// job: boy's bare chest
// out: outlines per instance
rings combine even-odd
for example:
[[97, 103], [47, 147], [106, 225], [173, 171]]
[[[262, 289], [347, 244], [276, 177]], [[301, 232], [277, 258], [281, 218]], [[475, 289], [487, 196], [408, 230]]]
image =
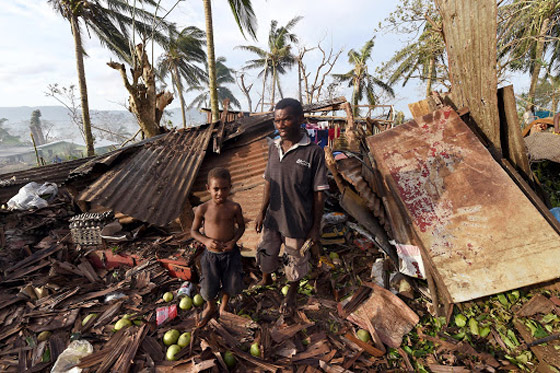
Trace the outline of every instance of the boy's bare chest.
[[233, 218], [233, 213], [231, 209], [225, 208], [217, 208], [213, 207], [215, 208], [209, 208], [206, 212], [204, 216], [204, 220], [208, 222], [215, 223], [227, 221], [231, 221]]

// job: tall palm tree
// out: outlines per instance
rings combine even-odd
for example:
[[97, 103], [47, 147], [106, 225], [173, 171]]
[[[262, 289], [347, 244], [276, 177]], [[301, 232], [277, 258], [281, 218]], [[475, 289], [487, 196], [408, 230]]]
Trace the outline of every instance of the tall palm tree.
[[550, 66], [560, 61], [560, 3], [556, 0], [513, 0], [500, 7], [499, 15], [504, 21], [500, 26], [501, 37], [498, 58], [510, 57], [510, 68], [530, 72], [531, 77], [527, 101], [534, 103], [535, 93], [542, 67]]
[[398, 81], [402, 81], [403, 88], [410, 79], [419, 78], [421, 81], [426, 82], [426, 97], [431, 94], [433, 85], [438, 82], [446, 86], [448, 81], [448, 70], [446, 60], [445, 44], [442, 35], [438, 32], [434, 30], [432, 24], [426, 23], [422, 32], [417, 40], [407, 45], [402, 49], [396, 52], [393, 57], [380, 68], [380, 72], [388, 75], [387, 85], [393, 86]]
[[278, 22], [272, 19], [269, 33], [267, 50], [252, 45], [240, 46], [238, 48], [254, 53], [259, 57], [248, 62], [245, 68], [250, 69], [257, 68], [262, 69], [258, 76], [263, 78], [263, 89], [261, 101], [261, 110], [264, 111], [264, 97], [265, 93], [267, 77], [270, 73], [272, 77], [271, 86], [271, 106], [275, 101], [275, 92], [277, 86], [281, 96], [283, 96], [280, 84], [279, 76], [284, 74], [297, 62], [296, 57], [292, 54], [291, 49], [293, 45], [298, 42], [298, 36], [291, 31], [302, 18], [298, 16], [289, 21], [285, 26], [278, 27]]
[[374, 44], [374, 40], [370, 38], [364, 45], [360, 51], [352, 49], [348, 52], [348, 61], [354, 67], [345, 74], [333, 74], [333, 77], [340, 82], [347, 82], [349, 87], [353, 88], [352, 98], [353, 112], [354, 117], [358, 115], [358, 103], [366, 96], [369, 105], [375, 105], [377, 100], [377, 96], [374, 91], [375, 87], [379, 87], [385, 92], [394, 97], [393, 89], [387, 84], [369, 73], [367, 62], [371, 57]]
[[[230, 89], [224, 86], [226, 84], [230, 84], [235, 82], [233, 71], [225, 65], [226, 60], [225, 57], [218, 57], [216, 64], [216, 86], [217, 98], [221, 104], [226, 98], [230, 100], [230, 104], [234, 107], [240, 108], [241, 107], [239, 102]], [[190, 92], [194, 92], [198, 91], [203, 92], [196, 96], [188, 107], [189, 108], [197, 107], [200, 108], [204, 106], [208, 107], [211, 100], [211, 92], [208, 87], [210, 82], [204, 81], [205, 84], [192, 85], [185, 91]]]
[[163, 76], [170, 75], [174, 87], [179, 97], [183, 124], [183, 128], [186, 128], [185, 100], [183, 94], [183, 82], [189, 85], [198, 85], [202, 82], [207, 82], [208, 77], [203, 69], [196, 64], [206, 64], [206, 54], [203, 48], [205, 41], [205, 32], [195, 27], [191, 26], [183, 29], [180, 33], [171, 35], [169, 44], [165, 47], [165, 52], [159, 61], [159, 73]]
[[[211, 0], [202, 0], [204, 8], [206, 28], [207, 44], [208, 72], [209, 78], [210, 100], [212, 116], [213, 121], [219, 120], [219, 110], [217, 86], [217, 66], [215, 58], [212, 19]], [[256, 29], [257, 21], [252, 7], [251, 0], [228, 0], [232, 13], [243, 35], [245, 36], [245, 31], [256, 40]]]
[[[129, 44], [131, 37], [131, 30], [133, 23], [135, 31], [145, 38], [151, 37], [160, 41], [164, 40], [159, 32], [152, 32], [151, 23], [159, 19], [150, 12], [132, 7], [127, 0], [47, 0], [63, 18], [69, 21], [74, 39], [74, 45], [81, 100], [82, 118], [88, 156], [94, 155], [94, 150], [89, 109], [87, 87], [83, 59], [86, 54], [82, 40], [82, 33], [84, 28], [96, 35], [102, 44], [122, 59], [130, 61], [131, 55]], [[150, 6], [156, 6], [155, 0], [137, 0], [138, 5], [143, 4]]]

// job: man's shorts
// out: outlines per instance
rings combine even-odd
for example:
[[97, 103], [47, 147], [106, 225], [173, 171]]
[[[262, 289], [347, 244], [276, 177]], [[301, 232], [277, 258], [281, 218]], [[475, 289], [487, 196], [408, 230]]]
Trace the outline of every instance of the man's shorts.
[[201, 291], [201, 296], [207, 301], [214, 300], [220, 291], [231, 296], [238, 294], [242, 291], [244, 286], [243, 281], [243, 269], [240, 252], [237, 244], [230, 252], [215, 253], [206, 249], [203, 254], [200, 261], [201, 269], [201, 277], [200, 281]]
[[302, 238], [295, 238], [285, 237], [279, 232], [263, 227], [262, 237], [257, 247], [257, 263], [263, 273], [271, 273], [277, 270], [280, 264], [279, 252], [282, 244], [284, 244], [284, 251], [287, 257], [284, 267], [287, 280], [292, 282], [301, 280], [309, 271], [309, 262], [311, 255], [309, 250], [301, 257], [299, 250], [302, 247], [306, 240]]

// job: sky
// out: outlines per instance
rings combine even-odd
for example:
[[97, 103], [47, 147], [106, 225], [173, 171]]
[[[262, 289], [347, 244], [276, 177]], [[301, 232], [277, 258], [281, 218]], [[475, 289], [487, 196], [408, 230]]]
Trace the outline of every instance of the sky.
[[[345, 2], [338, 0], [252, 0], [258, 22], [257, 41], [243, 38], [232, 16], [226, 0], [214, 0], [212, 4], [216, 55], [226, 57], [228, 67], [239, 70], [255, 55], [234, 47], [241, 45], [256, 45], [265, 49], [271, 20], [277, 20], [279, 25], [283, 25], [296, 16], [304, 17], [292, 31], [300, 37], [300, 47], [314, 47], [319, 41], [325, 49], [344, 49], [334, 69], [334, 73], [348, 72], [347, 54], [350, 49], [359, 50], [369, 38], [375, 35], [375, 45], [369, 67], [371, 73], [384, 61], [390, 59], [394, 52], [405, 45], [410, 36], [374, 31], [380, 21], [384, 20], [395, 8], [396, 0], [353, 0]], [[73, 41], [69, 24], [53, 10], [46, 0], [0, 0], [2, 11], [0, 15], [0, 48], [2, 55], [0, 62], [0, 107], [59, 105], [54, 99], [45, 95], [49, 85], [56, 83], [62, 86], [77, 85], [77, 77]], [[86, 53], [85, 68], [88, 87], [90, 109], [107, 110], [123, 110], [128, 96], [118, 72], [105, 65], [108, 61], [117, 59], [92, 36], [84, 38]], [[168, 17], [180, 27], [196, 26], [204, 30], [204, 18], [201, 0], [182, 0]], [[408, 116], [407, 104], [423, 99], [424, 85], [412, 82], [405, 87], [395, 86], [396, 97], [380, 103], [394, 105]], [[297, 68], [281, 79], [285, 96], [297, 97]], [[256, 77], [257, 71], [248, 71], [247, 83], [255, 82], [252, 92], [254, 104], [262, 83]], [[246, 110], [246, 99], [233, 83], [230, 88]], [[316, 54], [306, 61], [312, 71], [320, 56]], [[169, 10], [176, 0], [163, 0], [161, 4]], [[339, 92], [350, 101], [352, 91], [345, 89]], [[177, 98], [169, 107], [178, 107]], [[186, 96], [187, 103], [193, 97]]]

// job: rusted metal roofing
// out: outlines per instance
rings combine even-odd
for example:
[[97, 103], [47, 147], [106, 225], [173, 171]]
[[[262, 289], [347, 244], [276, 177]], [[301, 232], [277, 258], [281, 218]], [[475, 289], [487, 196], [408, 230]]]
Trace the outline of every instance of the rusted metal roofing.
[[0, 201], [3, 203], [7, 201], [17, 193], [21, 187], [30, 182], [35, 182], [40, 183], [47, 182], [52, 182], [59, 184], [66, 180], [71, 171], [90, 160], [92, 158], [81, 158], [83, 159], [74, 160], [55, 164], [51, 164], [11, 173], [4, 174], [0, 175]]
[[131, 216], [139, 220], [161, 226], [165, 225], [180, 215], [200, 166], [206, 153], [213, 129], [211, 125], [170, 132], [154, 140], [143, 143], [134, 153], [115, 162], [113, 167], [103, 174], [80, 194], [79, 199], [85, 201], [96, 203]]
[[374, 189], [366, 180], [363, 175], [368, 172], [372, 174], [372, 171], [367, 169], [359, 158], [349, 157], [351, 158], [341, 159], [337, 161], [337, 167], [340, 173], [347, 182], [354, 186], [359, 194], [364, 200], [375, 217], [379, 220], [379, 224], [391, 235], [391, 228], [389, 222], [387, 221], [386, 214], [381, 198], [377, 195]]
[[378, 170], [383, 176], [402, 213], [406, 215], [423, 251], [424, 264], [438, 284], [438, 289], [449, 302], [461, 302], [551, 280], [558, 278], [560, 265], [560, 236], [480, 142], [467, 126], [451, 108], [446, 108], [366, 139]]
[[196, 205], [209, 200], [210, 196], [206, 189], [207, 175], [212, 168], [220, 166], [228, 168], [232, 176], [232, 200], [240, 204], [247, 224], [245, 233], [240, 241], [245, 248], [254, 249], [258, 240], [258, 236], [254, 229], [254, 220], [260, 209], [264, 187], [264, 172], [268, 157], [268, 143], [266, 138], [257, 138], [250, 142], [246, 142], [245, 136], [240, 137], [241, 146], [235, 145], [224, 148], [221, 155], [215, 154], [208, 154], [202, 166], [192, 189], [191, 204]]

